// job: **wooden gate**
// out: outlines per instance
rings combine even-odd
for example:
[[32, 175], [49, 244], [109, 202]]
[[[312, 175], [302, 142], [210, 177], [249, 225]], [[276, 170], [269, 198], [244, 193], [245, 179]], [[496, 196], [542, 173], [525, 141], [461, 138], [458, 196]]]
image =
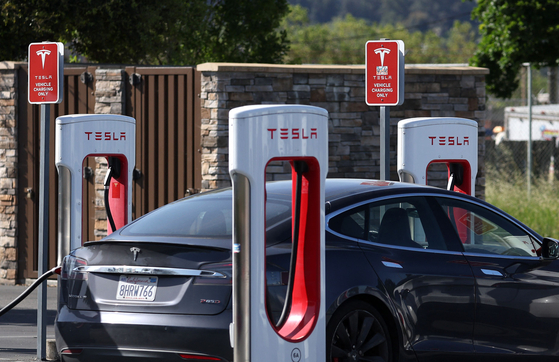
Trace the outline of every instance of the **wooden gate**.
[[195, 68], [183, 67], [156, 68], [152, 67], [127, 67], [126, 114], [136, 119], [137, 132], [136, 167], [143, 175], [134, 183], [133, 196], [133, 218], [136, 218], [163, 205], [195, 192], [201, 188], [200, 120], [200, 101], [201, 77]]
[[[170, 68], [127, 67], [126, 114], [135, 118], [137, 127], [136, 167], [143, 175], [135, 181], [133, 189], [133, 219], [138, 217], [158, 207], [182, 197], [186, 194], [196, 192], [201, 186], [200, 126], [200, 76], [194, 68], [175, 67]], [[18, 279], [37, 278], [39, 184], [40, 106], [29, 104], [27, 100], [28, 67], [24, 66], [18, 70], [18, 154], [19, 158], [18, 177]], [[54, 138], [56, 117], [64, 115], [94, 113], [95, 101], [95, 72], [96, 66], [66, 66], [64, 73], [64, 88], [63, 103], [50, 106], [50, 146], [49, 229], [49, 268], [54, 267], [56, 262], [58, 211], [58, 180], [54, 160]], [[95, 240], [95, 176], [84, 180], [84, 192], [86, 196], [83, 221], [84, 239]], [[92, 157], [83, 165], [96, 169], [95, 161]]]

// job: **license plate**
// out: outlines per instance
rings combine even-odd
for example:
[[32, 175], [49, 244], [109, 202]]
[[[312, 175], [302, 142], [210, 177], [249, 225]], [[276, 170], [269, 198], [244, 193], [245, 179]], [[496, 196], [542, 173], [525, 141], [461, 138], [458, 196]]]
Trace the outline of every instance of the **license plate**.
[[116, 300], [131, 300], [154, 301], [156, 293], [158, 278], [153, 276], [134, 276], [120, 275], [116, 296]]

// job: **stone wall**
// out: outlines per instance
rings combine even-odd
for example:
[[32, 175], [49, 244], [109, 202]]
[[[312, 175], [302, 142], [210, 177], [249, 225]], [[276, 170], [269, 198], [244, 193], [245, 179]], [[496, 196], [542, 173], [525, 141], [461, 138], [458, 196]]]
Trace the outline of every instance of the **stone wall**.
[[[231, 108], [253, 104], [309, 104], [329, 110], [329, 177], [353, 177], [378, 178], [380, 174], [380, 142], [379, 107], [368, 107], [364, 100], [364, 66], [310, 66], [209, 63], [197, 66], [202, 73], [201, 116], [202, 188], [209, 189], [230, 185], [228, 170], [228, 115]], [[397, 122], [403, 118], [418, 117], [455, 116], [476, 120], [480, 125], [480, 137], [485, 111], [485, 81], [486, 69], [456, 66], [408, 66], [406, 68], [405, 101], [402, 106], [391, 107], [391, 153], [391, 179], [396, 181], [396, 140]], [[17, 273], [17, 164], [17, 115], [18, 85], [17, 74], [19, 63], [0, 61], [0, 284], [15, 284]], [[95, 74], [95, 113], [125, 114], [125, 73], [123, 69], [98, 67]], [[106, 235], [106, 217], [103, 205], [103, 180], [107, 167], [105, 158], [98, 158], [96, 173], [96, 239]], [[476, 196], [484, 197], [484, 158], [483, 142], [480, 142]], [[287, 169], [283, 163], [270, 166], [270, 179], [284, 178]]]
[[[315, 66], [206, 63], [196, 67], [202, 74], [201, 110], [202, 148], [202, 188], [211, 189], [230, 185], [228, 170], [228, 113], [231, 108], [253, 104], [305, 104], [325, 108], [330, 112], [329, 129], [329, 177], [380, 178], [380, 138], [379, 107], [368, 107], [365, 102], [365, 66]], [[480, 124], [479, 136], [483, 137], [483, 120], [485, 116], [485, 77], [488, 69], [463, 66], [407, 65], [405, 72], [405, 100], [402, 106], [390, 107], [390, 180], [398, 180], [396, 167], [397, 123], [403, 119], [415, 117], [461, 117], [475, 120]], [[476, 196], [484, 197], [484, 152], [482, 138], [480, 138]], [[286, 168], [280, 164], [274, 164], [268, 177], [272, 179], [283, 178]]]
[[17, 73], [18, 63], [8, 62], [0, 62], [0, 284], [15, 284], [17, 273], [17, 176], [17, 143]]

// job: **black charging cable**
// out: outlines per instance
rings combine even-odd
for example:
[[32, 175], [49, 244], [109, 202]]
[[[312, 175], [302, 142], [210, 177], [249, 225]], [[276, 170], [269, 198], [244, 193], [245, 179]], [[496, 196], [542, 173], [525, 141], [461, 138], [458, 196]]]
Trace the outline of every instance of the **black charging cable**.
[[115, 223], [113, 218], [109, 203], [109, 194], [110, 184], [112, 177], [112, 167], [109, 167], [104, 181], [104, 200], [107, 217], [111, 227], [113, 233], [116, 229]]
[[455, 186], [460, 186], [463, 184], [464, 180], [464, 169], [462, 165], [458, 163], [450, 163], [448, 167], [449, 167], [450, 172], [450, 176], [448, 180], [447, 186], [447, 190], [453, 191]]
[[292, 297], [294, 284], [295, 272], [297, 260], [297, 255], [299, 240], [299, 233], [301, 213], [302, 175], [303, 177], [303, 173], [308, 172], [308, 164], [304, 161], [294, 161], [293, 167], [297, 175], [296, 184], [296, 192], [294, 220], [293, 239], [292, 248], [288, 281], [287, 290], [282, 312], [276, 324], [276, 328], [281, 328], [286, 321], [292, 306]]
[[121, 163], [119, 159], [115, 157], [108, 157], [108, 170], [104, 182], [104, 198], [105, 208], [110, 225], [113, 232], [116, 231], [116, 227], [109, 203], [109, 192], [111, 179], [117, 179], [120, 177], [121, 169]]
[[9, 304], [0, 310], [0, 317], [9, 311], [18, 304], [24, 299], [39, 285], [49, 277], [54, 274], [60, 274], [61, 267], [58, 266], [50, 270], [45, 273], [32, 284], [19, 296]]

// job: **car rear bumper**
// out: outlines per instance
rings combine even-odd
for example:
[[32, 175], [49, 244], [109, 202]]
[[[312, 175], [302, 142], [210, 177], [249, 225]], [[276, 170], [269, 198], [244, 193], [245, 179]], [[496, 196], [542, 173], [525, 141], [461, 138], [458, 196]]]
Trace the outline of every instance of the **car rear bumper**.
[[[191, 354], [212, 357], [219, 357], [223, 361], [232, 361], [233, 355], [229, 337], [229, 325], [232, 321], [231, 309], [217, 315], [187, 315], [81, 311], [83, 310], [72, 310], [64, 306], [59, 311], [55, 324], [55, 333], [57, 349], [64, 361], [99, 361], [108, 362], [114, 360], [122, 361], [149, 360], [184, 361], [178, 354]], [[63, 353], [67, 349], [80, 351], [73, 354]]]

